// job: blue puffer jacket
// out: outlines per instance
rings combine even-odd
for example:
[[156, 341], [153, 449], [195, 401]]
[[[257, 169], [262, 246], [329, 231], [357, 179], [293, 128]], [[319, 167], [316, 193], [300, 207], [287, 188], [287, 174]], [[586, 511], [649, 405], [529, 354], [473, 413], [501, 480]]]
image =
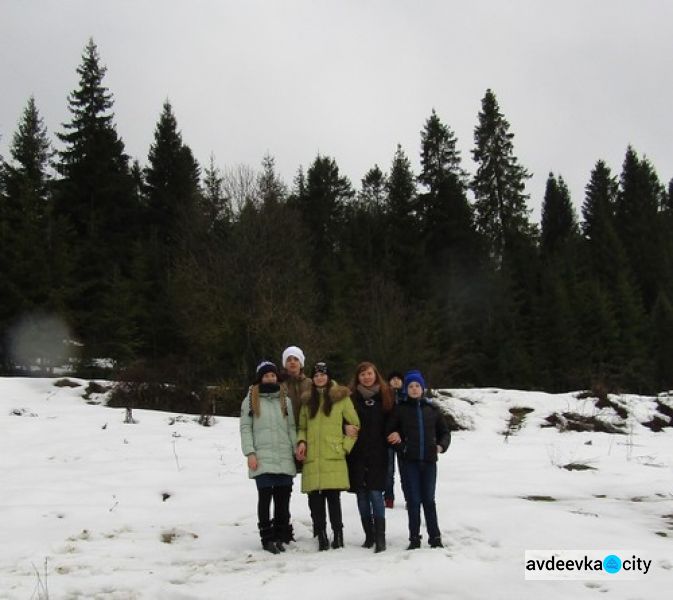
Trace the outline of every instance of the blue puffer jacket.
[[451, 442], [451, 435], [445, 420], [438, 407], [426, 398], [415, 400], [408, 397], [395, 407], [387, 429], [388, 433], [397, 431], [402, 439], [402, 443], [396, 447], [400, 453], [400, 457], [406, 460], [433, 462], [437, 462], [437, 446], [442, 447], [442, 452], [446, 452]]

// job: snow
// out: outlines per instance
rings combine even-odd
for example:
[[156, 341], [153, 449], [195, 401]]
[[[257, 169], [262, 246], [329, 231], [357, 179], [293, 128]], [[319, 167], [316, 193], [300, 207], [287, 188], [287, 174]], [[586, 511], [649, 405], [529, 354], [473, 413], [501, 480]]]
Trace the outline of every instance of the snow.
[[[47, 598], [62, 600], [193, 599], [236, 599], [365, 598], [369, 600], [427, 598], [612, 598], [647, 599], [668, 596], [673, 579], [673, 428], [654, 433], [641, 424], [656, 414], [656, 399], [628, 395], [610, 398], [630, 411], [624, 422], [611, 407], [596, 410], [593, 399], [579, 399], [576, 394], [550, 394], [494, 389], [442, 390], [437, 401], [467, 430], [454, 432], [451, 448], [439, 459], [437, 493], [438, 512], [445, 548], [407, 551], [407, 520], [398, 481], [396, 509], [387, 511], [388, 551], [378, 554], [364, 548], [354, 496], [342, 494], [346, 548], [318, 553], [312, 536], [306, 498], [296, 481], [291, 506], [297, 541], [282, 555], [262, 552], [256, 528], [256, 492], [241, 456], [237, 418], [218, 418], [211, 428], [199, 426], [193, 417], [134, 409], [135, 424], [123, 424], [125, 410], [104, 407], [105, 396], [82, 397], [88, 381], [75, 380], [81, 387], [54, 387], [54, 379], [0, 378], [0, 599]], [[525, 581], [524, 550], [546, 549], [633, 548], [653, 559], [651, 573], [637, 581]], [[553, 413], [576, 412], [624, 425], [625, 435], [564, 431], [540, 426]], [[505, 436], [511, 407], [531, 407], [519, 429]], [[560, 467], [572, 463], [586, 464], [594, 470], [570, 471]], [[671, 406], [668, 395], [659, 401]]]

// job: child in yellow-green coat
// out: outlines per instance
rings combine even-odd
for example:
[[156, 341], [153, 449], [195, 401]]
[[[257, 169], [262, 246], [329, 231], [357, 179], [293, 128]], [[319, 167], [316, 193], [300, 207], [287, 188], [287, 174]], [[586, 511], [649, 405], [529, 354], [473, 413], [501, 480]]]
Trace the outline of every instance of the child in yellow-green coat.
[[308, 493], [312, 520], [320, 551], [327, 550], [329, 545], [326, 529], [326, 503], [333, 532], [332, 548], [343, 548], [343, 526], [340, 497], [340, 492], [350, 488], [346, 457], [355, 444], [356, 438], [347, 436], [344, 431], [344, 422], [359, 428], [360, 422], [350, 397], [350, 390], [332, 380], [326, 362], [317, 362], [312, 371], [312, 389], [305, 395], [300, 412], [296, 456], [298, 460], [303, 462], [302, 477], [302, 492]]

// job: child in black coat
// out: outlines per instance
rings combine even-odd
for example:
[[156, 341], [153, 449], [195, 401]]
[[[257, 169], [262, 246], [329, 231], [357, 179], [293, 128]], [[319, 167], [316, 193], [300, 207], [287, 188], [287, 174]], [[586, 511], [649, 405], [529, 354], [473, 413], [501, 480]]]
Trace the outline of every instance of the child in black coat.
[[438, 408], [424, 395], [426, 387], [421, 371], [413, 370], [406, 373], [404, 379], [404, 388], [407, 399], [398, 405], [390, 422], [388, 441], [395, 445], [401, 444], [400, 461], [404, 461], [404, 474], [409, 525], [409, 550], [420, 548], [420, 509], [422, 504], [427, 529], [429, 545], [434, 548], [443, 547], [436, 511], [435, 495], [438, 455], [446, 451], [450, 444], [450, 432]]

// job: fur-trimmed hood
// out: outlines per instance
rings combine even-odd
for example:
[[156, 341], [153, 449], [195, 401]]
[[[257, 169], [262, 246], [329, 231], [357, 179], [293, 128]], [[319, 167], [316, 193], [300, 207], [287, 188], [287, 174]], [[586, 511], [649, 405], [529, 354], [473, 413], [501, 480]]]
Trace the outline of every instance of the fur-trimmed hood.
[[[350, 396], [350, 390], [348, 387], [341, 385], [336, 382], [332, 380], [333, 384], [329, 389], [330, 398], [334, 404], [335, 403], [346, 398]], [[312, 391], [312, 387], [311, 389], [304, 392], [301, 396], [301, 400], [303, 404], [307, 404], [310, 399]]]

